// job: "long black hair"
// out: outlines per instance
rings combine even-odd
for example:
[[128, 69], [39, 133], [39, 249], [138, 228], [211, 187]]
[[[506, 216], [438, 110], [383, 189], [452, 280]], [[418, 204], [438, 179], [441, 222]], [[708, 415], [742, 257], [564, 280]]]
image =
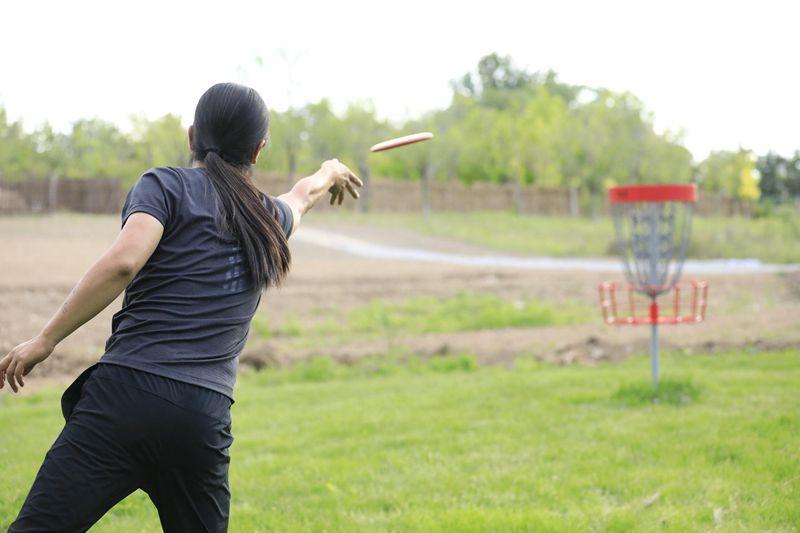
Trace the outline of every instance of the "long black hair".
[[231, 83], [219, 83], [210, 88], [201, 96], [195, 111], [191, 149], [193, 159], [204, 163], [218, 196], [223, 229], [234, 236], [241, 247], [254, 282], [265, 287], [278, 285], [288, 272], [291, 259], [287, 241], [276, 217], [277, 209], [270, 197], [261, 193], [254, 184], [251, 175], [252, 168], [251, 161], [263, 141], [268, 138], [269, 118], [267, 107], [257, 92], [250, 88]]

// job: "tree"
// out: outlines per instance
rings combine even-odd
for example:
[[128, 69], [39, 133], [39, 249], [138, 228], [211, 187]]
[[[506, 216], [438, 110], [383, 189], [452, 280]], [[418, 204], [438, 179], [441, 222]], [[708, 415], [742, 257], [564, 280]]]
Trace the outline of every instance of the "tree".
[[751, 152], [742, 148], [737, 151], [713, 151], [698, 167], [699, 185], [704, 189], [722, 193], [742, 199], [755, 200], [759, 199], [758, 177], [755, 171], [755, 162]]
[[308, 135], [307, 140], [309, 155], [312, 164], [318, 164], [323, 161], [333, 158], [343, 159], [346, 148], [346, 125], [342, 119], [335, 114], [329, 101], [323, 100], [315, 104], [310, 104], [305, 107], [303, 112], [306, 119]]
[[560, 82], [556, 72], [552, 70], [531, 73], [516, 67], [509, 56], [501, 56], [496, 53], [492, 53], [481, 58], [478, 63], [476, 71], [467, 73], [450, 83], [454, 93], [475, 99], [483, 105], [504, 109], [508, 108], [541, 86], [545, 87], [549, 93], [559, 95], [566, 102], [571, 104], [582, 88]]
[[5, 109], [0, 106], [0, 180], [15, 181], [28, 178], [41, 177], [48, 173], [47, 165], [39, 158], [39, 152], [35, 136], [30, 135], [25, 132], [21, 121], [9, 122]]
[[532, 81], [531, 75], [514, 67], [509, 56], [501, 56], [496, 53], [492, 53], [481, 58], [478, 63], [476, 72], [467, 73], [458, 80], [452, 83], [454, 91], [463, 95], [479, 99], [487, 93], [508, 91], [524, 88]]
[[[522, 211], [522, 187], [529, 185], [570, 188], [573, 214], [579, 213], [579, 199], [595, 212], [603, 201], [606, 188], [615, 184], [689, 182], [696, 174], [700, 187], [744, 199], [763, 197], [774, 202], [800, 198], [800, 150], [789, 159], [771, 153], [756, 161], [748, 150], [714, 152], [696, 167], [680, 133], [655, 131], [652, 116], [639, 99], [629, 93], [562, 83], [554, 71], [530, 72], [515, 65], [510, 57], [492, 53], [481, 58], [474, 69], [452, 82], [453, 94], [448, 106], [395, 125], [379, 118], [371, 102], [354, 103], [338, 113], [327, 99], [281, 111], [271, 110], [269, 149], [258, 162], [258, 169], [283, 174], [292, 183], [300, 173], [312, 173], [324, 159], [338, 157], [357, 171], [368, 183], [373, 176], [422, 181], [423, 190], [428, 193], [433, 180], [458, 180], [464, 183], [485, 182], [513, 185], [518, 209]], [[177, 115], [167, 115], [151, 121], [135, 116], [133, 132], [121, 132], [112, 124], [98, 120], [78, 120], [69, 132], [58, 132], [46, 125], [28, 134], [19, 122], [11, 122], [0, 108], [0, 172], [8, 179], [44, 176], [117, 178], [129, 182], [150, 166], [185, 163], [187, 154], [186, 134]], [[367, 148], [381, 139], [423, 130], [434, 131], [435, 141], [371, 156]], [[364, 207], [369, 205], [369, 186], [364, 193]], [[430, 195], [425, 194], [426, 210], [430, 208]]]
[[259, 159], [258, 168], [286, 172], [288, 183], [293, 183], [298, 172], [307, 134], [306, 118], [302, 110], [290, 108], [283, 112], [271, 111], [270, 116], [270, 130], [269, 149], [265, 157]]
[[760, 176], [759, 187], [762, 199], [768, 200], [778, 203], [784, 203], [790, 200], [800, 201], [800, 149], [790, 158], [785, 158], [775, 153], [771, 152], [759, 158], [756, 165], [757, 170]]
[[132, 136], [135, 144], [136, 156], [142, 164], [142, 171], [149, 167], [166, 166], [182, 166], [188, 164], [190, 156], [189, 152], [187, 131], [181, 123], [180, 117], [173, 114], [168, 114], [151, 121], [142, 116], [133, 117], [133, 132]]
[[99, 119], [88, 119], [75, 122], [70, 133], [57, 139], [65, 156], [62, 176], [68, 178], [106, 178], [119, 179], [129, 184], [142, 174], [144, 165], [136, 151], [135, 144], [113, 124]]
[[370, 102], [362, 104], [351, 104], [346, 110], [342, 120], [345, 126], [342, 138], [344, 145], [343, 155], [345, 162], [354, 165], [364, 184], [362, 196], [359, 206], [364, 212], [369, 209], [371, 174], [369, 155], [369, 147], [379, 139], [385, 136], [388, 130], [387, 125], [376, 118], [374, 107]]

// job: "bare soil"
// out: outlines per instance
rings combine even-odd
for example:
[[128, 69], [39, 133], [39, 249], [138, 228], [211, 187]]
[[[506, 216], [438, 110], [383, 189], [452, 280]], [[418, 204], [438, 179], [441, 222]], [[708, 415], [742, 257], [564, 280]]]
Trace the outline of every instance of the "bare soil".
[[[289, 317], [305, 324], [338, 315], [374, 299], [401, 300], [414, 295], [452, 296], [461, 291], [492, 293], [507, 299], [540, 299], [556, 305], [566, 300], [597, 303], [597, 285], [608, 275], [566, 271], [534, 272], [500, 268], [483, 268], [364, 259], [293, 241], [293, 271], [282, 288], [265, 295], [258, 313], [265, 315], [270, 324], [280, 324]], [[275, 337], [265, 341], [253, 336], [240, 360], [244, 368], [286, 363], [323, 354], [347, 362], [396, 350], [427, 357], [451, 353], [475, 353], [483, 363], [507, 364], [522, 355], [562, 364], [614, 361], [646, 352], [650, 331], [645, 327], [614, 327], [603, 324], [598, 310], [597, 321], [583, 325], [438, 333], [398, 338], [344, 340], [324, 347], [305, 347], [295, 339]], [[33, 335], [57, 308], [81, 275], [114, 239], [118, 228], [118, 217], [58, 214], [38, 217], [0, 217], [0, 353]], [[704, 352], [744, 347], [767, 349], [800, 346], [800, 273], [785, 274], [723, 275], [710, 277], [710, 304], [706, 322], [700, 324], [662, 327], [662, 344], [667, 348]], [[71, 379], [101, 356], [113, 313], [119, 308], [119, 300], [59, 346], [53, 356], [30, 376], [29, 383], [61, 383]], [[416, 238], [410, 231], [352, 227], [338, 228], [371, 242], [471, 253], [476, 247], [432, 237]]]

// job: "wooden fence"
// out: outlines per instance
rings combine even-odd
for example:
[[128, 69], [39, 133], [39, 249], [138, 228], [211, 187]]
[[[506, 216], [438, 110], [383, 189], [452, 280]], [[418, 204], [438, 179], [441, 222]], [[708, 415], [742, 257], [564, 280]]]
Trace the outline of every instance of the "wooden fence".
[[[432, 211], [489, 211], [518, 209], [522, 212], [549, 215], [570, 214], [570, 194], [568, 190], [531, 187], [515, 188], [509, 186], [479, 183], [469, 186], [458, 183], [451, 184], [439, 183], [431, 183], [427, 191], [420, 182], [372, 179], [361, 192], [361, 200], [357, 202], [348, 201], [349, 195], [342, 207], [349, 209], [365, 209], [379, 211], [413, 212], [423, 210], [426, 204], [425, 199], [427, 195], [428, 200], [427, 204]], [[274, 195], [284, 192], [289, 186], [285, 177], [261, 175], [256, 177], [256, 181], [262, 190]]]
[[[427, 192], [423, 183], [418, 181], [372, 180], [367, 190], [362, 192], [362, 202], [345, 202], [345, 209], [361, 209], [366, 205], [367, 210], [418, 212], [425, 210], [427, 206], [432, 211], [517, 211], [524, 214], [562, 216], [589, 214], [590, 208], [583, 205], [578, 191], [561, 188], [548, 188], [533, 186], [521, 187], [505, 184], [476, 183], [471, 185], [465, 185], [459, 182], [449, 183], [438, 182], [429, 184]], [[752, 216], [756, 203], [741, 200], [706, 191], [700, 191], [695, 211], [702, 216]], [[262, 190], [272, 194], [279, 194], [289, 188], [286, 177], [270, 175], [258, 175], [256, 180]], [[607, 209], [607, 203], [601, 199], [597, 204], [597, 211], [604, 213]]]
[[[360, 203], [346, 201], [344, 208], [380, 211], [420, 212], [428, 209], [432, 211], [515, 211], [526, 214], [549, 215], [581, 215], [581, 202], [576, 192], [567, 189], [517, 186], [480, 183], [467, 186], [461, 183], [430, 183], [427, 187], [420, 182], [372, 179], [364, 189]], [[119, 213], [127, 189], [116, 179], [62, 179], [52, 178], [21, 181], [0, 181], [0, 214], [21, 213], [34, 213], [62, 210], [92, 213]], [[755, 204], [711, 193], [702, 190], [696, 210], [700, 215], [751, 216]], [[289, 182], [284, 176], [257, 175], [255, 179], [260, 188], [269, 194], [277, 195], [289, 189]], [[605, 210], [606, 202], [595, 202], [600, 213]], [[321, 202], [319, 209], [329, 209], [326, 202]]]
[[59, 210], [93, 213], [118, 213], [126, 192], [119, 181], [114, 179], [83, 179], [79, 180], [50, 178], [8, 182], [0, 180], [0, 214], [17, 213], [38, 213]]

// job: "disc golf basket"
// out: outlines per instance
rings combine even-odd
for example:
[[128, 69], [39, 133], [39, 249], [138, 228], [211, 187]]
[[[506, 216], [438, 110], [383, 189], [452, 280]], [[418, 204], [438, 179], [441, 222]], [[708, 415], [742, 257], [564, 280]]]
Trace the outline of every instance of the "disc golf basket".
[[[614, 221], [616, 245], [621, 256], [627, 282], [605, 282], [599, 285], [600, 300], [604, 321], [612, 325], [651, 325], [651, 367], [654, 386], [659, 384], [659, 324], [697, 323], [704, 321], [707, 303], [708, 285], [705, 281], [680, 282], [690, 236], [693, 210], [697, 197], [696, 185], [641, 185], [637, 186], [620, 186], [609, 189], [608, 196]], [[669, 303], [660, 306], [658, 298]]]

